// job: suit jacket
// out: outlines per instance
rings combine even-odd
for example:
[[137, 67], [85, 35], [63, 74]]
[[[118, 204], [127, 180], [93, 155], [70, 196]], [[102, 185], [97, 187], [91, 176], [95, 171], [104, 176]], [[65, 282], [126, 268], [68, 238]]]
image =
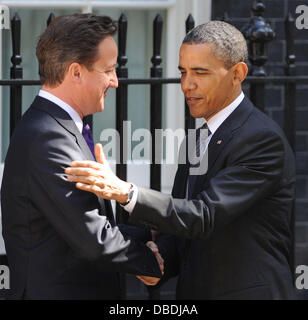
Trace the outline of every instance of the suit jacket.
[[3, 235], [10, 269], [11, 283], [10, 298], [15, 299], [25, 298], [34, 299], [115, 299], [120, 297], [119, 272], [157, 276], [161, 275], [155, 256], [144, 244], [128, 237], [127, 229], [121, 231], [115, 224], [110, 202], [99, 199], [94, 195], [77, 189], [74, 184], [66, 179], [64, 169], [69, 166], [72, 160], [94, 159], [83, 137], [68, 114], [55, 104], [38, 96], [22, 118], [13, 135], [6, 157], [1, 193]]
[[208, 172], [197, 177], [192, 192], [192, 200], [185, 199], [187, 181], [189, 166], [185, 164], [178, 166], [173, 189], [172, 196], [140, 188], [137, 203], [130, 217], [130, 222], [136, 225], [149, 227], [174, 236], [161, 236], [159, 248], [166, 265], [166, 278], [179, 274], [177, 286], [177, 298], [196, 299], [290, 299], [294, 298], [292, 274], [290, 267], [290, 254], [292, 235], [290, 222], [293, 209], [295, 176], [295, 163], [293, 154], [283, 132], [275, 122], [253, 106], [246, 96], [243, 101], [215, 132], [210, 141], [208, 148]]

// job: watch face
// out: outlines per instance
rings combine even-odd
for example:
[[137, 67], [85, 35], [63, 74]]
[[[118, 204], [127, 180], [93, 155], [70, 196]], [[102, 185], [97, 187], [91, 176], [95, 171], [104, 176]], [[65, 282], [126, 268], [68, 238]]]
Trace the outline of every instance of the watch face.
[[128, 197], [129, 200], [127, 201], [131, 201], [132, 197], [133, 197], [134, 189], [132, 188], [129, 193], [128, 196]]

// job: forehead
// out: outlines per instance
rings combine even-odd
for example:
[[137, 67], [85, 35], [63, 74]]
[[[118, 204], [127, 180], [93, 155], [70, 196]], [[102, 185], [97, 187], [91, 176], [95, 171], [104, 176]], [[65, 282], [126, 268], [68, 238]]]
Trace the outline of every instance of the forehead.
[[117, 58], [118, 52], [117, 45], [113, 38], [110, 36], [108, 36], [100, 42], [98, 46], [97, 61], [97, 63], [114, 63], [114, 60], [118, 59]]
[[213, 52], [214, 48], [212, 44], [205, 43], [197, 44], [183, 43], [180, 49], [179, 58], [179, 66], [186, 68], [194, 67], [198, 65], [199, 67], [204, 66], [221, 67], [223, 64], [223, 62], [217, 59]]

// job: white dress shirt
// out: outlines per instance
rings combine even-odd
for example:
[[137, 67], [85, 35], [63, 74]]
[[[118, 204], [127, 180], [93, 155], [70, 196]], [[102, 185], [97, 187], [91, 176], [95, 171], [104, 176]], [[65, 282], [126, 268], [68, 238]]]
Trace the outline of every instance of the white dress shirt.
[[[233, 111], [237, 108], [244, 98], [244, 94], [242, 91], [240, 94], [233, 102], [209, 119], [207, 123], [209, 129], [211, 133], [206, 139], [205, 141], [202, 141], [202, 137], [201, 135], [200, 141], [201, 145], [200, 146], [200, 151], [204, 154], [211, 139], [215, 132], [226, 119], [230, 116]], [[138, 190], [137, 186], [133, 185], [133, 189], [134, 191], [133, 196], [131, 200], [127, 205], [122, 207], [128, 212], [131, 213], [133, 210], [136, 204], [138, 195]]]
[[52, 94], [42, 89], [41, 88], [38, 95], [54, 103], [60, 107], [62, 109], [68, 113], [76, 125], [80, 133], [82, 133], [83, 125], [83, 124], [82, 120], [77, 112], [68, 104], [59, 98]]

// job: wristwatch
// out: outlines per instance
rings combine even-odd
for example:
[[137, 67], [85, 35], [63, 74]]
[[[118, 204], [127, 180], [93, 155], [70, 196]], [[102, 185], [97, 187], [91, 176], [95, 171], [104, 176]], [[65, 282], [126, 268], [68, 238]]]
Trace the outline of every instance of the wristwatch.
[[127, 202], [122, 204], [122, 206], [125, 206], [129, 204], [132, 198], [134, 193], [134, 188], [132, 183], [128, 193], [128, 197], [127, 195], [128, 199]]

